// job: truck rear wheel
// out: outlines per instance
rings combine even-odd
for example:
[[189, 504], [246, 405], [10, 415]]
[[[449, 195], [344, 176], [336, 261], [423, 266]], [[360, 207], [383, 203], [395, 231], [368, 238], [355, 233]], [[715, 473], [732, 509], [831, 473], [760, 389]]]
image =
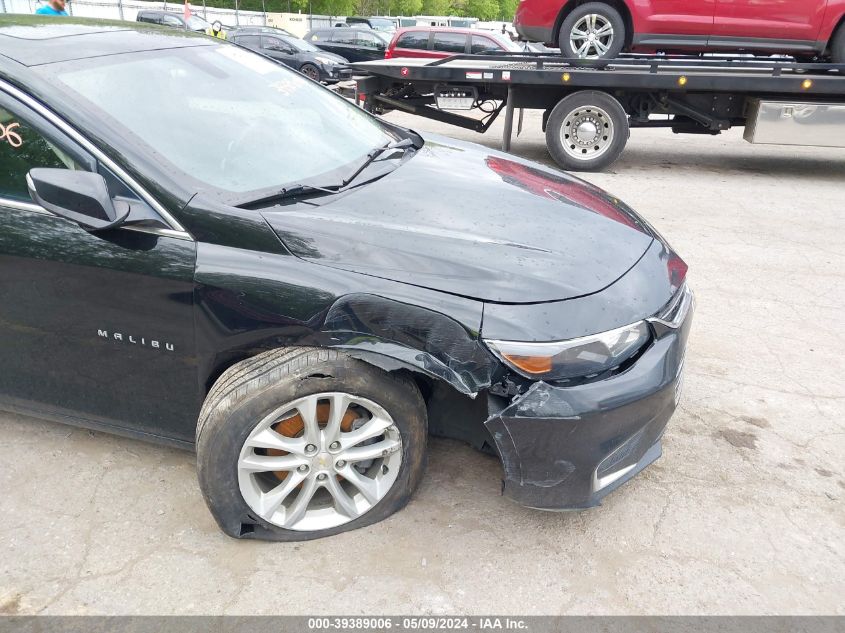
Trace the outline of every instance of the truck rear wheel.
[[594, 171], [603, 169], [617, 160], [622, 153], [629, 137], [629, 125], [627, 115], [618, 100], [603, 92], [593, 91], [580, 91], [567, 96], [556, 105], [549, 116], [546, 127], [546, 139], [548, 150], [556, 162], [564, 169], [579, 171]]

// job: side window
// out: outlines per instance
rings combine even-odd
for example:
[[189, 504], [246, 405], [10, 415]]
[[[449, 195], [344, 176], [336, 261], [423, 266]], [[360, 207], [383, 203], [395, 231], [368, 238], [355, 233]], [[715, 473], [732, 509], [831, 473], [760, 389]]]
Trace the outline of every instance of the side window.
[[235, 37], [235, 42], [240, 45], [253, 49], [260, 49], [260, 36], [254, 35], [243, 35]]
[[78, 169], [79, 163], [44, 136], [35, 128], [0, 105], [0, 197], [23, 201], [30, 201], [26, 180], [26, 176], [29, 170], [37, 167]]
[[497, 52], [502, 52], [502, 47], [492, 40], [483, 36], [473, 35], [471, 42], [471, 53], [476, 54], [492, 51]]
[[280, 39], [273, 37], [263, 36], [261, 37], [262, 43], [262, 48], [269, 50], [284, 52], [288, 51], [290, 47]]
[[356, 33], [351, 30], [344, 30], [342, 31], [335, 31], [332, 36], [332, 42], [337, 43], [355, 45], [356, 43]]
[[400, 48], [424, 50], [428, 49], [429, 34], [427, 32], [411, 31], [403, 34], [397, 39], [396, 47]]
[[383, 45], [383, 41], [376, 36], [371, 33], [365, 32], [357, 32], [357, 43], [359, 46], [376, 49], [379, 48], [379, 44]]
[[183, 23], [177, 18], [173, 16], [169, 15], [162, 15], [162, 24], [166, 26], [179, 28], [183, 28]]
[[467, 35], [460, 33], [451, 33], [446, 32], [442, 33], [435, 33], [432, 48], [438, 51], [456, 53], [465, 53], [466, 49]]

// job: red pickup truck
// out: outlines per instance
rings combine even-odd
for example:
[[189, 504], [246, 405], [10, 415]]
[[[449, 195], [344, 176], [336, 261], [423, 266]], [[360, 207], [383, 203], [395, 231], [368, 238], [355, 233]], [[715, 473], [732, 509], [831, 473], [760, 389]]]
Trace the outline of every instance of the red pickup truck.
[[845, 64], [845, 0], [605, 0], [585, 2], [581, 0], [520, 0], [514, 19], [515, 28], [523, 39], [559, 46], [565, 58], [613, 58], [621, 52], [692, 51], [704, 52], [727, 51], [759, 52], [764, 54], [787, 53], [803, 58], [825, 57]]

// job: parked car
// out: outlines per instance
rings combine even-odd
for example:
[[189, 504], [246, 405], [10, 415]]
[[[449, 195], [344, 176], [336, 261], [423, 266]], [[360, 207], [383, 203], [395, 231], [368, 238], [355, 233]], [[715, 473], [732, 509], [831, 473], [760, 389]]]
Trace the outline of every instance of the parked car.
[[631, 0], [598, 1], [584, 3], [578, 0], [520, 0], [513, 23], [522, 38], [560, 47], [563, 56], [569, 58], [612, 58], [624, 51], [644, 52], [667, 51], [742, 51], [767, 54], [786, 53], [807, 57], [826, 56], [839, 63], [845, 63], [845, 0], [718, 0], [707, 2], [672, 0], [661, 2], [638, 2]]
[[289, 37], [297, 37], [296, 35], [282, 28], [265, 26], [255, 26], [248, 25], [244, 26], [240, 26], [230, 29], [231, 34], [254, 34], [281, 35]]
[[189, 30], [196, 32], [204, 33], [211, 28], [211, 24], [202, 18], [194, 14], [186, 20], [183, 14], [175, 12], [159, 10], [142, 10], [137, 13], [136, 21], [150, 23]]
[[382, 33], [376, 31], [360, 28], [332, 27], [334, 28], [317, 29], [309, 32], [302, 38], [322, 50], [342, 56], [352, 62], [370, 61], [384, 58], [389, 39]]
[[398, 30], [392, 39], [385, 53], [386, 58], [412, 57], [417, 58], [442, 58], [457, 54], [483, 54], [513, 52], [520, 52], [524, 50], [523, 46], [513, 42], [509, 37], [500, 34], [465, 28], [433, 27], [412, 27]]
[[232, 42], [268, 56], [279, 61], [316, 81], [335, 82], [343, 78], [351, 77], [351, 71], [347, 68], [348, 60], [338, 55], [326, 52], [299, 38], [280, 35], [271, 35], [239, 31], [229, 38]]
[[[289, 540], [316, 538], [375, 523], [404, 507], [424, 473], [427, 434], [458, 438], [497, 455], [503, 463], [504, 495], [535, 509], [589, 508], [659, 457], [663, 432], [678, 402], [692, 310], [686, 265], [651, 226], [616, 197], [559, 171], [467, 142], [414, 132], [381, 120], [280, 64], [227, 42], [185, 33], [140, 28], [128, 38], [125, 23], [100, 20], [0, 17], [0, 162], [0, 409], [197, 450], [199, 486], [219, 527], [232, 537]], [[179, 125], [161, 125], [161, 100], [178, 116]], [[69, 34], [83, 49], [63, 46]]]
[[397, 30], [398, 22], [398, 18], [380, 17], [361, 17], [355, 16], [345, 18], [345, 24], [351, 27], [362, 27], [391, 34]]

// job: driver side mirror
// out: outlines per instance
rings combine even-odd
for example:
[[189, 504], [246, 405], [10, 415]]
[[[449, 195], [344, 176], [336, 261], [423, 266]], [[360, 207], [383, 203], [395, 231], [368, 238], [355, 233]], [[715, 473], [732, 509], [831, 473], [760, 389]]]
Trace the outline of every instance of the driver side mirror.
[[31, 198], [36, 203], [58, 216], [75, 222], [85, 229], [91, 231], [105, 230], [117, 227], [125, 221], [129, 214], [130, 206], [126, 201], [112, 201], [105, 179], [99, 174], [89, 172], [66, 169], [46, 168], [34, 168], [29, 171], [26, 179]]

